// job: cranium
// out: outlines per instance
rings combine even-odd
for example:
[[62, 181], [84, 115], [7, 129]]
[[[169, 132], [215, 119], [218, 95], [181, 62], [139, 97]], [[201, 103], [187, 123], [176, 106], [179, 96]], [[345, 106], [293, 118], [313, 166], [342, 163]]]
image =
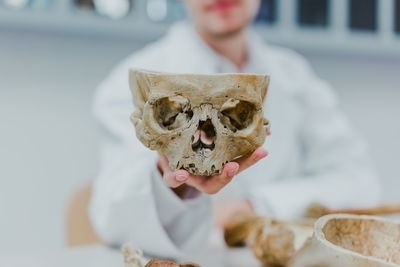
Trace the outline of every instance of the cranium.
[[130, 70], [130, 87], [133, 95], [136, 108], [130, 119], [135, 126], [138, 139], [146, 146], [153, 150], [158, 150], [168, 158], [171, 170], [184, 169], [193, 174], [204, 175], [210, 175], [214, 173], [221, 173], [224, 164], [238, 157], [252, 153], [256, 148], [262, 145], [269, 130], [269, 121], [263, 117], [262, 107], [267, 91], [269, 80], [267, 75], [231, 74], [197, 75], [193, 74], [167, 74], [136, 70]]

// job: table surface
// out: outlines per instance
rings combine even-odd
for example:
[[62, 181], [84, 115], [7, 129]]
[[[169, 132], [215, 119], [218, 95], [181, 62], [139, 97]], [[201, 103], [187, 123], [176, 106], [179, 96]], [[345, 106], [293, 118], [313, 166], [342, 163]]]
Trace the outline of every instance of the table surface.
[[[69, 248], [55, 250], [37, 251], [28, 252], [22, 251], [18, 251], [4, 255], [0, 255], [0, 266], [21, 267], [71, 267], [123, 267], [123, 258], [121, 250], [99, 245]], [[262, 266], [253, 254], [250, 248], [227, 248], [223, 240], [222, 231], [214, 230], [210, 236], [208, 244], [203, 252], [186, 259], [183, 259], [179, 262], [190, 261], [196, 263], [204, 267], [260, 267]], [[384, 216], [395, 220], [400, 221], [400, 215]]]
[[[10, 253], [4, 257], [0, 255], [0, 266], [21, 267], [71, 267], [123, 267], [123, 257], [120, 250], [98, 245], [73, 248], [68, 248], [56, 250], [52, 250], [28, 252], [16, 252]], [[214, 231], [210, 237], [209, 243], [205, 250], [200, 254], [192, 256], [188, 259], [182, 259], [182, 261], [190, 261], [205, 267], [260, 267], [261, 265], [253, 255], [249, 248], [240, 248], [228, 249], [225, 245], [220, 231]]]

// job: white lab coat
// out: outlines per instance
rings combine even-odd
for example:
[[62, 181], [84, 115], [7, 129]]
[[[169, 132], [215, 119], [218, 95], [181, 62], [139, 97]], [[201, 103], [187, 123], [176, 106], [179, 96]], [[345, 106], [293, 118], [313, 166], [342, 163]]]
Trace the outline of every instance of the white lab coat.
[[264, 146], [269, 152], [269, 156], [240, 174], [227, 186], [213, 197], [203, 194], [195, 198], [181, 200], [164, 183], [156, 167], [157, 153], [148, 149], [138, 141], [129, 118], [134, 109], [128, 83], [128, 69], [134, 67], [158, 71], [177, 73], [200, 73], [235, 72], [235, 68], [230, 62], [213, 52], [198, 36], [189, 24], [180, 23], [171, 27], [166, 36], [122, 61], [100, 85], [94, 99], [94, 113], [103, 130], [103, 137], [101, 145], [101, 169], [95, 181], [90, 206], [90, 216], [94, 227], [101, 238], [113, 244], [131, 241], [147, 253], [164, 257], [176, 257], [200, 247], [206, 240], [211, 227], [212, 213], [212, 201], [219, 199], [248, 198], [259, 213], [272, 215], [282, 218], [298, 217], [303, 215], [308, 204], [315, 201], [336, 208], [372, 205], [377, 204], [379, 197], [379, 183], [371, 167], [363, 141], [339, 109], [336, 96], [329, 86], [315, 75], [304, 58], [290, 50], [266, 44], [254, 32], [248, 31], [249, 60], [244, 72], [270, 74], [271, 81], [265, 105], [265, 115], [271, 122], [271, 134]]

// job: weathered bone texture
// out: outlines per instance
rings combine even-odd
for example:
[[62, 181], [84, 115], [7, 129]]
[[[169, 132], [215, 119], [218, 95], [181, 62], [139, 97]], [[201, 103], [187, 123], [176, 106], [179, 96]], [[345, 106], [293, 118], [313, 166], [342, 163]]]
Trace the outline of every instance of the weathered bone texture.
[[200, 267], [199, 265], [189, 262], [178, 264], [171, 261], [164, 260], [153, 258], [149, 261], [143, 256], [143, 252], [130, 243], [122, 245], [121, 249], [124, 259], [124, 267]]
[[400, 267], [400, 223], [384, 218], [370, 216], [348, 215], [341, 215], [328, 215], [320, 218], [315, 224], [313, 237], [307, 241], [303, 248], [299, 250], [289, 264], [290, 267], [308, 267], [312, 266], [335, 267], [351, 266], [352, 267]]
[[177, 264], [171, 261], [162, 260], [155, 258], [154, 258], [144, 267], [200, 267], [199, 265], [192, 263], [185, 263]]
[[294, 255], [296, 251], [302, 247], [308, 238], [312, 236], [313, 230], [312, 225], [310, 225], [308, 221], [280, 221], [272, 219], [263, 227], [258, 229], [253, 235], [252, 249], [255, 256], [264, 264], [268, 264], [278, 266], [285, 266]]
[[314, 220], [280, 221], [270, 217], [266, 217], [258, 216], [252, 212], [240, 213], [234, 214], [224, 227], [224, 237], [228, 246], [236, 246], [246, 244], [251, 246], [254, 254], [264, 265], [285, 266], [299, 248], [300, 249], [307, 239], [312, 236]]
[[384, 215], [400, 213], [400, 204], [396, 203], [381, 205], [367, 208], [357, 209], [331, 209], [319, 203], [315, 202], [310, 204], [307, 208], [306, 212], [306, 216], [312, 218], [318, 218], [324, 215], [333, 214], [344, 214], [365, 215]]
[[145, 267], [147, 261], [144, 256], [142, 251], [134, 246], [133, 244], [129, 243], [122, 245], [121, 250], [123, 254], [124, 260], [124, 266], [127, 267]]
[[224, 226], [224, 239], [227, 246], [232, 247], [240, 247], [245, 245], [249, 240], [249, 238], [253, 232], [262, 227], [271, 219], [259, 216], [258, 216], [253, 212], [237, 212], [232, 216]]
[[263, 117], [262, 107], [267, 91], [269, 80], [268, 75], [238, 74], [219, 74], [209, 75], [156, 73], [147, 71], [130, 70], [130, 86], [136, 108], [130, 119], [135, 126], [138, 139], [146, 146], [153, 150], [158, 150], [168, 158], [171, 170], [186, 169], [192, 174], [209, 175], [222, 172], [224, 164], [240, 156], [251, 154], [255, 149], [263, 144], [269, 131], [269, 121]]

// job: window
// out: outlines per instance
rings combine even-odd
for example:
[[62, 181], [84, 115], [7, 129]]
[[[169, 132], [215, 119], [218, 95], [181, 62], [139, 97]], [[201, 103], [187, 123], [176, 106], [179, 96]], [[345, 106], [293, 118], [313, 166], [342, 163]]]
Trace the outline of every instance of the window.
[[100, 1], [88, 0], [74, 0], [75, 7], [79, 9], [84, 9], [93, 11], [103, 16], [113, 19], [121, 19], [125, 17], [129, 14], [132, 5], [130, 0], [116, 0], [110, 1], [104, 0]]
[[[22, 9], [27, 7], [31, 4], [29, 0], [4, 0], [3, 3], [4, 6], [9, 8], [18, 9]], [[1, 4], [1, 0], [0, 2]]]
[[94, 4], [93, 0], [75, 0], [74, 2], [76, 7], [81, 8], [92, 9], [96, 8], [94, 6]]
[[171, 22], [185, 18], [185, 12], [183, 4], [181, 1], [173, 0], [146, 0], [147, 5], [146, 10], [147, 8], [147, 14], [150, 19], [155, 22]]
[[182, 19], [186, 18], [186, 14], [184, 6], [185, 5], [181, 2], [183, 1], [172, 0], [168, 0], [167, 11], [168, 11], [167, 16], [167, 21], [171, 22], [173, 21], [182, 20]]
[[395, 0], [395, 6], [394, 11], [395, 9], [394, 20], [395, 20], [394, 23], [394, 28], [397, 33], [400, 33], [400, 0]]
[[298, 0], [298, 15], [297, 20], [300, 25], [311, 26], [322, 26], [324, 27], [328, 25], [328, 16], [329, 10], [328, 12], [329, 0]]
[[255, 20], [256, 23], [262, 23], [271, 24], [275, 22], [277, 17], [276, 15], [277, 11], [276, 0], [262, 0], [261, 2], [261, 6], [258, 14]]
[[377, 0], [349, 0], [349, 27], [354, 30], [360, 30], [375, 31], [377, 28], [377, 22], [376, 24], [377, 18]]

